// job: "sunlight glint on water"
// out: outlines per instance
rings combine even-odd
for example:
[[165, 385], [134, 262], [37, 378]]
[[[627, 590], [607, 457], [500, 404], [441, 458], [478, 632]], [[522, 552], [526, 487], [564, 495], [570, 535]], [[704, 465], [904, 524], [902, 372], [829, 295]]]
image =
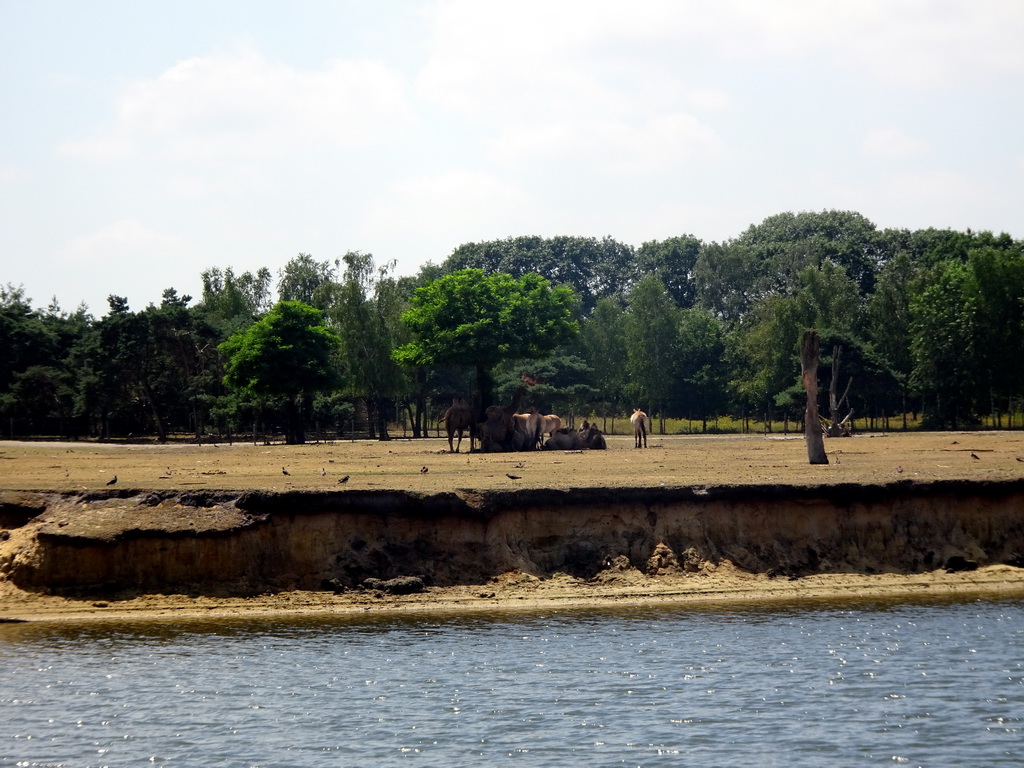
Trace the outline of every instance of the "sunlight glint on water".
[[874, 604], [779, 609], [579, 611], [407, 617], [122, 624], [0, 624], [0, 766], [233, 766], [416, 765], [420, 766], [713, 765], [1020, 765], [1024, 726], [1024, 601], [902, 605]]

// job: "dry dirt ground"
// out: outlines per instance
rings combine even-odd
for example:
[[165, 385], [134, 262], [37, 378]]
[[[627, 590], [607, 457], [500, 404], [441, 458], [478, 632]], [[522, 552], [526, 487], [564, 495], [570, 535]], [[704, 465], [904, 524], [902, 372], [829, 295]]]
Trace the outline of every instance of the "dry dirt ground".
[[[116, 488], [182, 490], [336, 490], [378, 488], [433, 493], [457, 489], [697, 486], [763, 484], [884, 484], [889, 482], [947, 480], [997, 481], [1024, 478], [1024, 432], [962, 432], [866, 435], [826, 440], [830, 465], [810, 466], [801, 436], [650, 436], [647, 449], [634, 450], [632, 437], [610, 437], [608, 451], [495, 454], [449, 454], [445, 440], [344, 441], [298, 446], [270, 445], [136, 445], [0, 442], [0, 490], [67, 491], [103, 489], [117, 476]], [[633, 570], [612, 568], [586, 582], [560, 575], [545, 580], [523, 573], [508, 573], [486, 584], [430, 590], [419, 595], [387, 596], [372, 592], [295, 592], [242, 599], [149, 594], [118, 602], [86, 601], [26, 594], [0, 582], [0, 620], [35, 619], [162, 617], [395, 610], [407, 611], [550, 607], [694, 601], [700, 603], [856, 597], [982, 595], [1024, 597], [1024, 569], [996, 565], [965, 573], [883, 574], [828, 574], [789, 580], [747, 573], [724, 563], [710, 572], [651, 579]]]
[[921, 481], [960, 479], [986, 481], [1024, 478], [1024, 432], [878, 433], [825, 441], [830, 465], [809, 466], [804, 440], [798, 435], [692, 436], [649, 436], [648, 449], [634, 449], [632, 437], [609, 437], [609, 450], [578, 452], [546, 451], [497, 454], [449, 454], [446, 440], [343, 441], [298, 446], [237, 444], [165, 444], [31, 443], [0, 441], [0, 490], [94, 490], [104, 488], [116, 475], [118, 488], [154, 490], [226, 489], [300, 490], [393, 489], [430, 493], [461, 489], [469, 490], [535, 488], [696, 486], [764, 484], [807, 485], [846, 483], [880, 484], [904, 480]]

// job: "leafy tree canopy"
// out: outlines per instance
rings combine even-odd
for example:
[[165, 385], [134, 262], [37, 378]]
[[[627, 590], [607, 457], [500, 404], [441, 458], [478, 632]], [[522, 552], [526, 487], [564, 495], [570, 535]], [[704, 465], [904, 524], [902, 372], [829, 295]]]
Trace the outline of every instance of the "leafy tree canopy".
[[225, 358], [225, 385], [262, 397], [296, 396], [326, 389], [335, 384], [336, 374], [331, 358], [341, 344], [338, 335], [324, 324], [322, 311], [297, 301], [283, 301], [274, 306], [265, 316], [247, 328], [235, 333], [219, 346]]
[[482, 269], [466, 269], [455, 272], [415, 290], [411, 300], [412, 308], [402, 315], [402, 320], [417, 338], [395, 350], [394, 357], [400, 362], [412, 365], [465, 364], [490, 367], [505, 359], [544, 357], [576, 336], [579, 325], [572, 318], [575, 301], [574, 291], [566, 287], [552, 287], [546, 279], [535, 273], [525, 274], [518, 280], [505, 273], [486, 275]]

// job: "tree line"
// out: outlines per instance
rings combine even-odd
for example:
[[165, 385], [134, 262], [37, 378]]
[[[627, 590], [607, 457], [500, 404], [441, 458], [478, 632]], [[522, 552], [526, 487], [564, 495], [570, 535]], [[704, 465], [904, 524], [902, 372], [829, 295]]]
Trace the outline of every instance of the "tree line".
[[397, 422], [421, 436], [455, 396], [507, 402], [517, 387], [529, 386], [529, 403], [542, 411], [603, 417], [642, 407], [660, 421], [685, 418], [705, 432], [721, 417], [771, 426], [802, 419], [798, 344], [803, 330], [813, 327], [822, 341], [821, 389], [828, 392], [836, 375], [856, 416], [877, 427], [965, 428], [985, 422], [997, 427], [1021, 426], [1024, 386], [1024, 244], [1005, 234], [947, 230], [880, 229], [856, 211], [778, 213], [724, 243], [683, 235], [634, 247], [607, 237], [517, 237], [460, 245], [440, 264], [427, 263], [416, 276], [397, 276], [393, 264], [377, 265], [371, 255], [351, 252], [331, 262], [300, 253], [274, 275], [268, 268], [238, 274], [230, 267], [213, 267], [202, 273], [202, 296], [195, 300], [169, 287], [159, 303], [133, 312], [126, 297], [109, 296], [107, 314], [34, 308], [20, 287], [0, 288], [0, 409], [6, 436], [125, 437], [190, 435], [197, 439], [278, 433], [300, 443], [311, 428], [320, 436], [386, 437]]

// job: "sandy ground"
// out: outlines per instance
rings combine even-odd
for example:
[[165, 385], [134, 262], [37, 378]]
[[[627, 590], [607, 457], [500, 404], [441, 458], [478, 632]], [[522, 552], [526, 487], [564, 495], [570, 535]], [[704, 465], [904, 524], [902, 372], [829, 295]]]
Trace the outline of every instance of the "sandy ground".
[[301, 591], [242, 598], [176, 595], [143, 595], [123, 601], [79, 600], [29, 594], [12, 589], [9, 584], [0, 584], [0, 621], [53, 620], [168, 620], [207, 617], [222, 618], [273, 615], [359, 614], [384, 611], [410, 613], [473, 611], [560, 609], [619, 606], [722, 605], [824, 601], [834, 604], [850, 601], [884, 600], [1024, 599], [1024, 569], [999, 564], [964, 573], [931, 572], [916, 574], [834, 574], [809, 576], [795, 580], [745, 573], [724, 562], [711, 573], [649, 578], [635, 571], [607, 571], [586, 582], [563, 574], [545, 580], [521, 573], [507, 573], [483, 585], [431, 588], [420, 594], [397, 596], [358, 590], [339, 594]]
[[979, 481], [1024, 478], [1024, 432], [965, 432], [957, 433], [888, 433], [826, 440], [830, 464], [810, 466], [803, 438], [799, 435], [693, 436], [650, 436], [647, 449], [634, 450], [632, 437], [609, 437], [609, 450], [578, 452], [548, 451], [499, 454], [451, 454], [444, 439], [333, 442], [298, 446], [241, 444], [196, 446], [192, 444], [140, 445], [0, 442], [0, 489], [77, 491], [103, 489], [116, 477], [116, 488], [186, 490], [201, 489], [328, 490], [391, 488], [430, 493], [462, 489], [487, 489], [774, 484], [803, 485], [963, 479]]
[[[610, 437], [608, 451], [473, 455], [448, 453], [446, 441], [435, 439], [381, 442], [355, 441], [303, 445], [118, 445], [0, 442], [0, 490], [65, 491], [104, 489], [116, 475], [116, 488], [184, 490], [195, 489], [333, 490], [391, 488], [430, 493], [459, 489], [486, 489], [773, 484], [885, 483], [912, 480], [1009, 480], [1024, 477], [1024, 432], [964, 432], [871, 435], [825, 441], [831, 464], [811, 467], [800, 436], [650, 436], [647, 450], [634, 450], [632, 438]], [[827, 574], [792, 580], [745, 573], [724, 562], [710, 572], [651, 578], [632, 570], [611, 569], [586, 582], [562, 574], [546, 580], [522, 573], [505, 574], [486, 584], [431, 589], [418, 595], [392, 596], [370, 591], [287, 593], [244, 598], [149, 594], [122, 601], [78, 600], [24, 593], [0, 581], [0, 620], [38, 620], [159, 618], [341, 612], [530, 609], [581, 606], [784, 601], [821, 599], [995, 597], [1024, 598], [1024, 569], [996, 565], [962, 573], [882, 574]]]

